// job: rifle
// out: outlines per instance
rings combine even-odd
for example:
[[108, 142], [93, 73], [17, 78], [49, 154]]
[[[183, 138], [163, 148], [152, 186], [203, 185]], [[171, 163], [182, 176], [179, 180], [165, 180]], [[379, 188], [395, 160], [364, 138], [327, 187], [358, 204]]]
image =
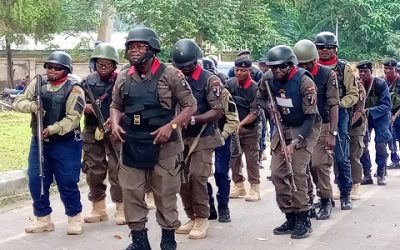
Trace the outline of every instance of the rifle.
[[286, 146], [286, 142], [282, 128], [282, 124], [278, 115], [278, 109], [275, 102], [268, 82], [265, 83], [268, 95], [271, 105], [270, 107], [272, 111], [272, 113], [279, 136], [279, 138], [282, 150], [284, 154], [284, 158], [286, 165], [288, 169], [292, 184], [293, 190], [297, 192], [297, 187], [295, 183], [292, 164], [288, 154]]
[[110, 137], [111, 133], [111, 130], [106, 126], [105, 125], [105, 121], [100, 108], [101, 102], [101, 98], [96, 99], [94, 96], [92, 91], [86, 81], [85, 80], [81, 83], [84, 87], [95, 112], [96, 118], [98, 119], [100, 132], [101, 131], [104, 135], [104, 139], [110, 146], [111, 144], [111, 149], [112, 153], [119, 163], [119, 158], [118, 151], [115, 145], [111, 139]]
[[36, 77], [36, 98], [37, 110], [36, 114], [37, 128], [37, 134], [38, 152], [39, 166], [40, 188], [40, 193], [42, 197], [44, 194], [44, 171], [43, 167], [44, 163], [43, 150], [43, 118], [42, 101], [41, 97], [42, 91], [42, 87], [43, 81], [42, 77], [39, 73]]

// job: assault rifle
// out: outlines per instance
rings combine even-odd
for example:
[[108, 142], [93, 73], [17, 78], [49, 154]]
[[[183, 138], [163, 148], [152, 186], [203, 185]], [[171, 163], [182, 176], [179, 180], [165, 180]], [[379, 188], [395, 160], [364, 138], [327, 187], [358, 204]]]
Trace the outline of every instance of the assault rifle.
[[284, 155], [284, 159], [291, 179], [293, 191], [297, 191], [297, 186], [296, 186], [294, 178], [293, 169], [286, 146], [286, 142], [282, 128], [282, 124], [279, 116], [278, 113], [279, 112], [273, 96], [268, 82], [265, 83], [268, 95], [270, 102], [270, 108], [272, 112], [271, 112], [273, 116], [278, 133], [282, 151], [283, 151]]
[[83, 86], [86, 91], [86, 92], [95, 112], [96, 118], [98, 119], [100, 132], [101, 131], [104, 135], [104, 139], [110, 146], [111, 144], [111, 149], [112, 153], [117, 160], [119, 162], [119, 158], [118, 151], [115, 144], [113, 142], [110, 137], [111, 133], [111, 130], [107, 127], [109, 126], [105, 126], [105, 121], [100, 108], [101, 102], [101, 98], [96, 99], [94, 96], [92, 91], [90, 87], [85, 80], [82, 83]]
[[43, 167], [44, 163], [43, 150], [43, 115], [44, 113], [42, 107], [42, 101], [41, 97], [42, 93], [42, 87], [43, 81], [42, 77], [39, 73], [36, 77], [36, 98], [37, 110], [36, 114], [37, 128], [37, 136], [38, 152], [39, 166], [40, 188], [40, 193], [42, 197], [44, 194], [44, 171]]

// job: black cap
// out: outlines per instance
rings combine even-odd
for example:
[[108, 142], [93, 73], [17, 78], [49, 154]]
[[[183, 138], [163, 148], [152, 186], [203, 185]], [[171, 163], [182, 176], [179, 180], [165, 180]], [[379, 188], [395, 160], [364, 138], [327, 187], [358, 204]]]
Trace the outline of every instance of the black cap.
[[251, 51], [247, 50], [240, 50], [242, 51], [238, 52], [237, 56], [240, 57], [238, 56], [246, 55], [250, 55], [251, 53]]
[[384, 66], [397, 67], [397, 61], [394, 59], [388, 59], [384, 61], [383, 64]]
[[372, 69], [372, 62], [368, 60], [364, 60], [362, 61], [361, 61], [356, 65], [357, 69]]
[[249, 68], [252, 67], [252, 61], [247, 57], [245, 57], [241, 56], [236, 59], [234, 63], [235, 67], [245, 68]]

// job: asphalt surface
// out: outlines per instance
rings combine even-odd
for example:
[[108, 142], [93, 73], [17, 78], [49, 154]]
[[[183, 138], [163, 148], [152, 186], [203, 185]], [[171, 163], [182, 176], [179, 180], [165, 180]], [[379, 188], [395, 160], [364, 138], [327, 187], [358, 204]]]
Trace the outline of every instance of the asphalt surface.
[[[267, 168], [261, 170], [262, 181], [261, 186], [262, 199], [258, 202], [247, 202], [242, 199], [230, 200], [232, 223], [223, 224], [211, 220], [207, 238], [200, 240], [190, 240], [184, 235], [177, 235], [178, 249], [187, 250], [220, 250], [303, 249], [400, 249], [400, 170], [388, 170], [388, 185], [383, 187], [375, 185], [362, 186], [362, 199], [353, 203], [353, 211], [341, 211], [339, 206], [334, 207], [331, 219], [324, 221], [312, 220], [313, 232], [310, 238], [299, 240], [291, 240], [289, 235], [281, 236], [275, 236], [272, 232], [273, 228], [284, 222], [284, 216], [276, 206], [273, 184], [264, 177], [269, 173]], [[116, 226], [112, 215], [115, 210], [115, 205], [107, 198], [107, 209], [110, 217], [108, 221], [95, 224], [84, 224], [84, 234], [77, 236], [66, 236], [67, 219], [59, 197], [56, 193], [52, 198], [51, 202], [53, 209], [52, 217], [56, 227], [55, 231], [37, 234], [26, 234], [23, 229], [33, 217], [31, 204], [29, 200], [16, 203], [0, 209], [0, 250], [18, 250], [22, 249], [41, 250], [49, 249], [70, 250], [92, 250], [125, 249], [130, 243], [128, 226]], [[155, 210], [151, 210], [148, 217], [149, 239], [153, 249], [158, 249], [161, 236], [161, 230], [155, 221]], [[88, 187], [82, 187], [83, 214], [89, 213], [91, 208], [87, 198]], [[183, 223], [187, 221], [179, 199], [180, 219]], [[263, 165], [268, 166], [269, 162], [265, 161]]]

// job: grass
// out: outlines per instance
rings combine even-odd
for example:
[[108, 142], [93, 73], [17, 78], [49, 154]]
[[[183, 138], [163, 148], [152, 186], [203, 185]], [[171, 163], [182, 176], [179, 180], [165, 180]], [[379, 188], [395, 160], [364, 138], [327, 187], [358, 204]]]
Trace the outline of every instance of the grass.
[[30, 122], [31, 118], [30, 114], [18, 113], [14, 111], [8, 112], [0, 112], [0, 172], [11, 170], [22, 169], [27, 169], [27, 165], [30, 141], [31, 135]]

